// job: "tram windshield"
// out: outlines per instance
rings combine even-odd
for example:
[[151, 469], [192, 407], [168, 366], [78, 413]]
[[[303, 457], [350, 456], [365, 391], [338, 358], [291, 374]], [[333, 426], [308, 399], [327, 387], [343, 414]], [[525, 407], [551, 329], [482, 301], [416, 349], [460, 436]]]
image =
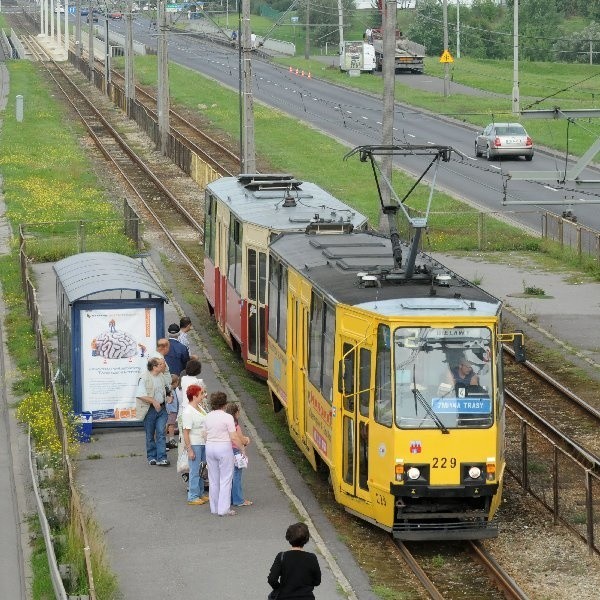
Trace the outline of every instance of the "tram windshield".
[[483, 327], [461, 327], [446, 329], [414, 328], [397, 328], [394, 333], [394, 350], [395, 418], [397, 426], [404, 429], [435, 428], [445, 429], [458, 428], [488, 428], [493, 422], [491, 359], [491, 330]]

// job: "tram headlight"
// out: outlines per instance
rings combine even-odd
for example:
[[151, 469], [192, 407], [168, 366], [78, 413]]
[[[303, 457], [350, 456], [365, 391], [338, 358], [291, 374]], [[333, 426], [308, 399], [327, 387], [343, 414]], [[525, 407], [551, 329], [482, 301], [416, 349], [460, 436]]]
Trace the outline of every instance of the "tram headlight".
[[421, 474], [419, 469], [415, 467], [412, 467], [408, 469], [407, 474], [408, 478], [412, 480], [417, 480], [420, 476]]
[[480, 478], [481, 474], [481, 469], [478, 467], [474, 466], [469, 469], [468, 473], [469, 475], [472, 479], [476, 479]]

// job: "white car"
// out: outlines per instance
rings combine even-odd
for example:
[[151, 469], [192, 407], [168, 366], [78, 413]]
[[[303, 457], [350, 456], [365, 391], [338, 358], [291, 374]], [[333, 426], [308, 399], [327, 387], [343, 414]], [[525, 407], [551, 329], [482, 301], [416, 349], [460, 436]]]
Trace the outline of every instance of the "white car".
[[533, 141], [523, 126], [518, 123], [491, 123], [482, 132], [477, 135], [475, 142], [475, 154], [477, 157], [485, 155], [489, 161], [499, 157], [516, 157], [523, 156], [528, 161], [532, 160], [534, 153]]

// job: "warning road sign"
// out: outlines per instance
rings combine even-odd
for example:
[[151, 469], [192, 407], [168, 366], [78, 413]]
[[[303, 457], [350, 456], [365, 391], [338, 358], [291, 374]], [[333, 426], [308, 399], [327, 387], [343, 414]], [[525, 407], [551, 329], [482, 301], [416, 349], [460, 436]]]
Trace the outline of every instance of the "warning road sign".
[[445, 50], [441, 56], [439, 62], [442, 63], [453, 63], [454, 61], [453, 57], [452, 56], [448, 50]]

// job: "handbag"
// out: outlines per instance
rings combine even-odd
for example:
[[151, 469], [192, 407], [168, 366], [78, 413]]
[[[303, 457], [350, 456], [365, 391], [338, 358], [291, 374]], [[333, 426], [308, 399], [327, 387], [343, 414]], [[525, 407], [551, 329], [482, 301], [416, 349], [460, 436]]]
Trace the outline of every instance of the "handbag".
[[234, 454], [234, 461], [235, 467], [240, 468], [238, 469], [243, 469], [248, 467], [248, 460], [247, 456], [241, 453], [236, 453], [238, 454]]
[[[276, 588], [276, 589], [271, 590], [267, 597], [267, 600], [276, 600], [279, 598], [280, 588]], [[280, 561], [282, 566], [283, 566], [283, 562], [284, 552], [280, 552], [279, 557], [280, 555]]]

